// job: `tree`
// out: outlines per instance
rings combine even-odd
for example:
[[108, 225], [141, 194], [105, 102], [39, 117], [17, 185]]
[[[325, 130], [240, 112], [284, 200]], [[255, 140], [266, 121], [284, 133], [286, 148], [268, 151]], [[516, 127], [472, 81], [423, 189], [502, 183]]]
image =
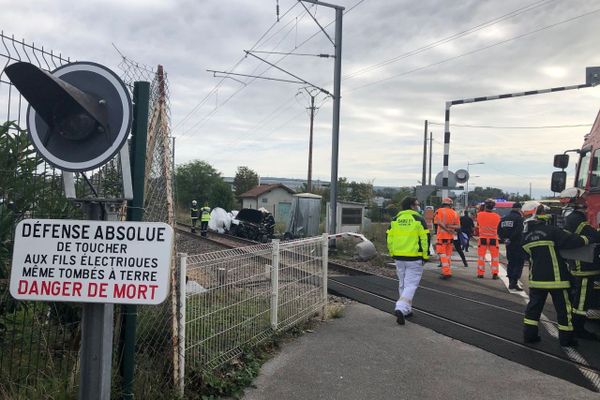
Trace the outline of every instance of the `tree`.
[[365, 203], [368, 205], [371, 203], [373, 195], [373, 187], [372, 183], [360, 183], [352, 181], [349, 185], [349, 200], [357, 202]]
[[259, 178], [257, 173], [251, 169], [246, 166], [239, 166], [237, 169], [236, 174], [234, 178], [233, 185], [236, 197], [239, 198], [240, 195], [255, 187], [259, 185]]
[[485, 188], [477, 186], [473, 190], [469, 191], [469, 202], [471, 205], [480, 203], [484, 201], [488, 198], [497, 199], [501, 198], [508, 199], [509, 197], [508, 193], [505, 193], [502, 189], [490, 187]]
[[229, 185], [222, 179], [221, 174], [205, 161], [196, 160], [177, 167], [175, 176], [177, 192], [176, 194], [179, 207], [187, 210], [192, 200], [197, 200], [200, 206], [207, 202], [212, 207], [220, 207], [226, 209], [231, 209], [233, 202], [233, 194]]

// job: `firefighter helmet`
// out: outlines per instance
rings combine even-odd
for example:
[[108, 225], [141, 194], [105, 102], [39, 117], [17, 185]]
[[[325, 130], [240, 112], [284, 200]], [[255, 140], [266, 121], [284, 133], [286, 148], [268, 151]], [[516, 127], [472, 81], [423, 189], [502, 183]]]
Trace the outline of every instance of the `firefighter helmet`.
[[196, 206], [197, 205], [197, 201], [196, 200], [192, 200], [192, 206]]
[[485, 209], [490, 210], [492, 210], [495, 206], [496, 203], [494, 199], [489, 198], [484, 201], [484, 203]]
[[441, 204], [444, 205], [451, 205], [449, 206], [453, 205], [453, 200], [451, 198], [447, 197], [445, 197], [444, 199], [443, 197]]
[[585, 204], [582, 197], [585, 192], [583, 189], [574, 187], [563, 190], [559, 195], [561, 203], [566, 203], [572, 207], [583, 207]]
[[545, 214], [550, 208], [537, 201], [531, 200], [533, 201], [528, 201], [524, 202], [521, 211], [525, 217], [536, 217], [540, 215]]

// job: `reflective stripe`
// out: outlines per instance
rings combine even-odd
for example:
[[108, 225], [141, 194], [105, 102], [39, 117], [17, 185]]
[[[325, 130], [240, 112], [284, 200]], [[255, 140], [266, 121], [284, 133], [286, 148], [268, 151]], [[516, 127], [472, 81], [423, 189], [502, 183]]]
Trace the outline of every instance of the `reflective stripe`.
[[600, 275], [600, 270], [595, 270], [593, 271], [571, 271], [572, 275], [574, 276], [583, 277], [587, 277], [591, 276]]
[[587, 293], [587, 289], [588, 279], [584, 277], [581, 281], [581, 290], [579, 298], [578, 305], [577, 309], [574, 309], [574, 313], [586, 315], [586, 311], [584, 311], [585, 307], [585, 300]]
[[[546, 288], [567, 288], [571, 286], [568, 281], [566, 282], [567, 286], [564, 286], [565, 281], [561, 281], [560, 269], [553, 241], [534, 241], [536, 242], [529, 243], [523, 246], [523, 248], [531, 257], [531, 249], [535, 247], [547, 246], [552, 260], [553, 269], [554, 277], [554, 282], [531, 281], [531, 283], [539, 284], [539, 286], [533, 286], [531, 287]], [[530, 276], [533, 269], [532, 267], [530, 270]]]
[[525, 324], [534, 326], [538, 326], [539, 322], [540, 321], [534, 320], [533, 320], [525, 318], [524, 321]]
[[560, 282], [560, 270], [559, 265], [554, 246], [550, 246], [549, 249], [551, 255], [553, 267], [554, 277], [555, 282]]
[[558, 329], [562, 331], [573, 331], [573, 327], [572, 325], [570, 326], [566, 326], [558, 324]]
[[404, 297], [400, 297], [399, 301], [402, 301], [408, 304], [412, 304], [412, 299]]
[[551, 289], [565, 289], [570, 287], [570, 282], [568, 281], [549, 282], [547, 281], [534, 281], [530, 280], [529, 282], [529, 286], [534, 288]]
[[581, 234], [581, 232], [586, 225], [588, 224], [587, 221], [584, 221], [579, 224], [574, 233], [579, 234]]
[[563, 290], [563, 295], [565, 302], [566, 306], [567, 318], [568, 326], [566, 327], [561, 327], [559, 324], [559, 329], [562, 330], [572, 331], [573, 330], [572, 319], [572, 308], [571, 303], [569, 298], [569, 294], [567, 290]]
[[541, 246], [554, 246], [554, 242], [552, 241], [536, 241], [523, 245], [522, 248], [529, 252], [531, 248]]

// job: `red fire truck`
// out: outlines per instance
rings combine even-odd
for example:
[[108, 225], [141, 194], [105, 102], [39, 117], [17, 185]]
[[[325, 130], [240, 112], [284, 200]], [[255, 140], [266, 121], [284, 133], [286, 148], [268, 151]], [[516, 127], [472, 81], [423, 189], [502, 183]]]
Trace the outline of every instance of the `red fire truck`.
[[[580, 200], [585, 204], [587, 211], [587, 219], [592, 226], [598, 229], [600, 224], [600, 111], [594, 123], [591, 132], [584, 137], [583, 146], [579, 149], [565, 151], [563, 154], [558, 154], [554, 156], [554, 167], [561, 168], [561, 171], [556, 171], [552, 173], [551, 190], [556, 193], [561, 192], [565, 189], [567, 180], [567, 173], [563, 170], [569, 166], [569, 153], [577, 153], [578, 160], [575, 167], [574, 187], [583, 190]], [[592, 302], [595, 310], [588, 313], [591, 318], [600, 319], [600, 281], [596, 281], [594, 289], [594, 298]], [[600, 259], [597, 255], [594, 261], [600, 263]]]

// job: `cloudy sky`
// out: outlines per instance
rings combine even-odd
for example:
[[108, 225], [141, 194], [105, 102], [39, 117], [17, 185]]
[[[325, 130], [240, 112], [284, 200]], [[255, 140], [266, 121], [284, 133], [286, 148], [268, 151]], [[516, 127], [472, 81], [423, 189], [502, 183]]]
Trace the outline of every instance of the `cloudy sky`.
[[[216, 79], [207, 69], [285, 79], [294, 79], [254, 57], [244, 57], [244, 49], [332, 93], [333, 59], [312, 56], [316, 54], [334, 54], [332, 43], [297, 0], [96, 0], [75, 1], [53, 0], [0, 0], [0, 27], [5, 33], [77, 60], [96, 61], [118, 71], [121, 58], [115, 47], [128, 58], [150, 66], [163, 65], [169, 76], [172, 125], [176, 141], [176, 163], [198, 159], [207, 161], [225, 176], [234, 176], [237, 166], [246, 165], [261, 175], [306, 179], [309, 135], [308, 97], [300, 85], [234, 76]], [[429, 120], [433, 139], [433, 176], [442, 169], [444, 104], [450, 100], [585, 83], [585, 66], [600, 65], [597, 37], [600, 33], [600, 2], [596, 0], [330, 0], [346, 8], [343, 21], [341, 121], [338, 176], [382, 186], [414, 186], [421, 179], [424, 120]], [[450, 148], [450, 170], [465, 169], [469, 163], [486, 163], [471, 166], [471, 186], [496, 186], [512, 192], [528, 192], [530, 184], [534, 195], [548, 194], [553, 154], [579, 147], [595, 118], [600, 104], [600, 87], [582, 90], [457, 106], [452, 109], [452, 140]], [[318, 94], [314, 136], [313, 179], [330, 180], [332, 100]], [[333, 39], [333, 10], [305, 3], [310, 13]], [[279, 23], [275, 11], [279, 2]]]

